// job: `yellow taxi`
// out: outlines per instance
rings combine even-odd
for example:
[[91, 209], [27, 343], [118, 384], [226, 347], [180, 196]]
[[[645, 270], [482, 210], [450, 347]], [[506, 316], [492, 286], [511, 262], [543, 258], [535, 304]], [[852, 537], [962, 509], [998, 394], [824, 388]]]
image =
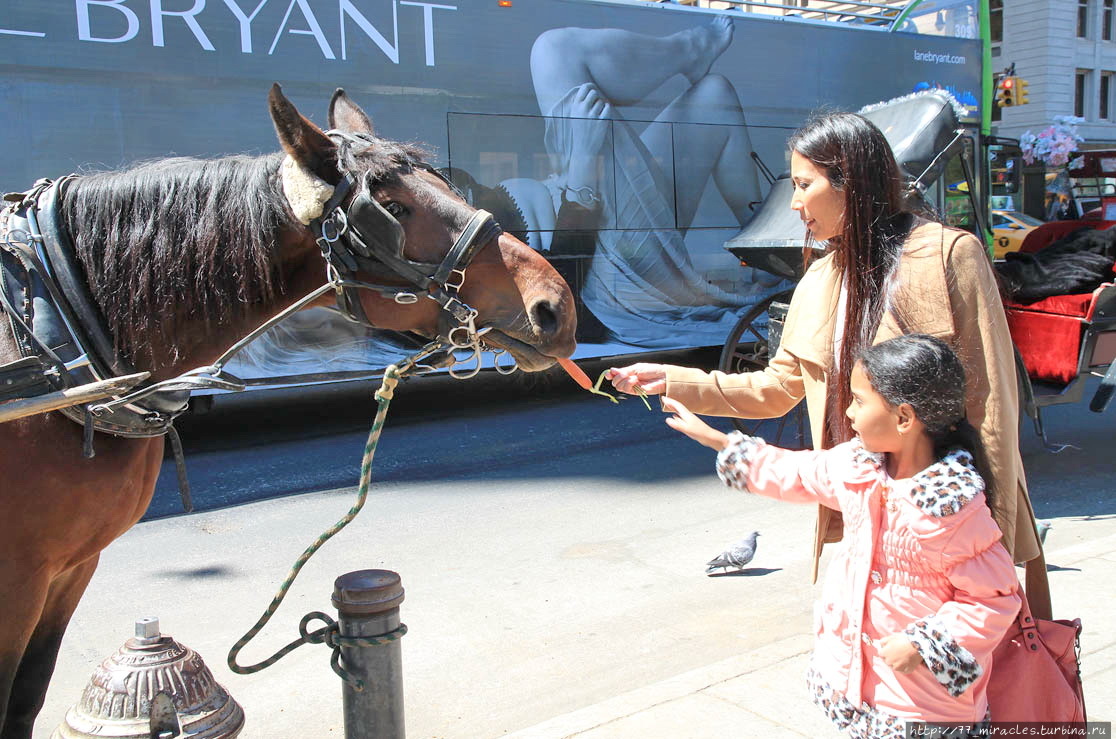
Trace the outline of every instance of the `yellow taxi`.
[[992, 219], [994, 259], [1002, 259], [1007, 253], [1019, 250], [1027, 234], [1036, 227], [1044, 223], [1040, 220], [1021, 212], [1009, 210], [992, 210]]

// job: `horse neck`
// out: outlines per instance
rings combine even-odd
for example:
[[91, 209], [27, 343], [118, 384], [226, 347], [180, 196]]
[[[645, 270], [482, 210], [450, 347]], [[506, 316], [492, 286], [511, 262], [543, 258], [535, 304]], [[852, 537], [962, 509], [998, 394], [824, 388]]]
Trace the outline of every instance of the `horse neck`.
[[309, 230], [293, 219], [277, 181], [280, 154], [260, 157], [235, 156], [211, 160], [181, 159], [156, 160], [122, 172], [87, 175], [70, 182], [62, 200], [62, 219], [84, 269], [92, 298], [98, 304], [121, 358], [159, 378], [211, 362], [232, 343], [324, 280], [324, 268]]
[[[182, 323], [176, 333], [174, 346], [152, 347], [152, 356], [136, 360], [137, 368], [151, 371], [154, 379], [165, 379], [197, 367], [210, 365], [231, 347], [268, 321], [326, 283], [325, 262], [312, 238], [307, 234], [305, 238], [293, 238], [282, 247], [278, 277], [275, 282], [272, 299], [255, 303], [230, 320], [216, 325], [203, 319], [191, 320]], [[333, 298], [331, 292], [315, 301], [312, 305], [326, 304]]]

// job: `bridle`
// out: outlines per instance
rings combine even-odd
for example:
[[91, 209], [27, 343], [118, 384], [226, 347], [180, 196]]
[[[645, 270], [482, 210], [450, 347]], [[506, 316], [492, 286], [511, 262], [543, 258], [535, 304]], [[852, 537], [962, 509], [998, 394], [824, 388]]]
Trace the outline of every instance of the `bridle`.
[[[344, 171], [331, 197], [324, 205], [320, 216], [312, 220], [310, 225], [327, 264], [327, 280], [335, 291], [339, 311], [351, 321], [374, 328], [363, 308], [356, 290], [371, 290], [402, 305], [415, 304], [422, 295], [437, 302], [454, 324], [436, 337], [453, 349], [474, 351], [475, 370], [466, 375], [451, 373], [455, 377], [473, 376], [480, 367], [479, 357], [482, 350], [491, 350], [480, 340], [485, 330], [477, 331], [475, 324], [477, 311], [462, 301], [459, 294], [466, 277], [466, 269], [478, 251], [503, 232], [489, 211], [476, 210], [440, 264], [413, 261], [404, 255], [405, 241], [404, 229], [397, 219], [365, 190], [346, 201], [351, 192], [358, 189], [358, 179]], [[339, 150], [347, 146], [358, 151], [371, 146], [375, 140], [368, 134], [332, 130], [325, 133], [337, 142]], [[465, 200], [464, 194], [441, 172], [418, 159], [408, 159], [407, 165], [434, 175]], [[408, 283], [406, 287], [380, 284], [357, 278], [356, 273], [381, 274], [386, 271]], [[505, 373], [515, 370], [501, 367], [497, 361], [497, 369]]]

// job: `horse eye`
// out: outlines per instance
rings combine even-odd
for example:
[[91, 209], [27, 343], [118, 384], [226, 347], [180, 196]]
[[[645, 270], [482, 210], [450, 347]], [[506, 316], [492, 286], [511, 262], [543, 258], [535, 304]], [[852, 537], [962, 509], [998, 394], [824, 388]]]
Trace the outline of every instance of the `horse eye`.
[[406, 213], [406, 207], [395, 201], [389, 201], [381, 205], [392, 217], [399, 218]]

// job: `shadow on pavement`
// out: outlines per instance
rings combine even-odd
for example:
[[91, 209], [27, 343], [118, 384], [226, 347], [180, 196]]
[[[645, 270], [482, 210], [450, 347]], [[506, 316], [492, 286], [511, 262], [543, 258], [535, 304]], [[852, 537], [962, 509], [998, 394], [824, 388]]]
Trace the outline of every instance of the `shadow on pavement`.
[[707, 573], [707, 577], [755, 577], [768, 575], [782, 570], [782, 568], [745, 568], [737, 571], [714, 573]]

